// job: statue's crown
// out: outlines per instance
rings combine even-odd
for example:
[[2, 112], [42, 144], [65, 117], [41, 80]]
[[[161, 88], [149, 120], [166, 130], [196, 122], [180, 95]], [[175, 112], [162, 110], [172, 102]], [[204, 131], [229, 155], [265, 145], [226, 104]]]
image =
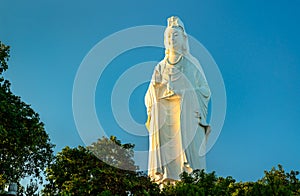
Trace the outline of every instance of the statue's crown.
[[170, 28], [174, 27], [178, 27], [182, 28], [183, 32], [184, 30], [184, 26], [181, 20], [176, 16], [172, 16], [168, 18], [168, 27]]

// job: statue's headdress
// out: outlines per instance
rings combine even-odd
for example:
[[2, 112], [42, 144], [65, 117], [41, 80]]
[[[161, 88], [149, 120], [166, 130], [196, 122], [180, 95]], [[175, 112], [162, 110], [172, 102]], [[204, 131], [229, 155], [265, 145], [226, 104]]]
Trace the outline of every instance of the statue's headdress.
[[184, 33], [185, 33], [184, 25], [182, 21], [176, 16], [170, 16], [172, 17], [168, 18], [168, 24], [167, 28], [174, 28], [178, 27], [181, 28]]

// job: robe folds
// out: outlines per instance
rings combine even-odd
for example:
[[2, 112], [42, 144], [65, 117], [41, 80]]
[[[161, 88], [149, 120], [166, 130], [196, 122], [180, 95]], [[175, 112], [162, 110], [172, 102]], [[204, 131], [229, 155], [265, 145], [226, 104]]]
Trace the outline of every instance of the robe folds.
[[[166, 58], [156, 65], [145, 98], [145, 104], [147, 108], [148, 119], [146, 125], [149, 132], [149, 147], [148, 174], [155, 182], [163, 182], [169, 180], [180, 180], [179, 176], [183, 171], [190, 172], [195, 169], [205, 169], [206, 165], [205, 160], [205, 155], [206, 151], [205, 146], [209, 127], [206, 121], [207, 116], [208, 104], [211, 95], [209, 87], [202, 69], [198, 61], [193, 56], [182, 56], [181, 60], [176, 64], [170, 64]], [[174, 95], [167, 97], [164, 93], [168, 90], [174, 91]]]

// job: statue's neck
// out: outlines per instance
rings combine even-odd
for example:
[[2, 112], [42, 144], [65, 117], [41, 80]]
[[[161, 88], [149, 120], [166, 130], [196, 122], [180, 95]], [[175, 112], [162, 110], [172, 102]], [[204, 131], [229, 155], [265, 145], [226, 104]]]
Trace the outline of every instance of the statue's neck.
[[180, 60], [182, 57], [182, 55], [175, 51], [171, 50], [170, 49], [168, 56], [168, 62], [172, 64], [177, 64]]

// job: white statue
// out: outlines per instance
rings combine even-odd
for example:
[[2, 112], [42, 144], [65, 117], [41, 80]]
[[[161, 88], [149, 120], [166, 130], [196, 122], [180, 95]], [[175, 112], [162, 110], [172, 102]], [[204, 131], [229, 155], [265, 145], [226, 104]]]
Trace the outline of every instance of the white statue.
[[155, 181], [159, 183], [169, 182], [173, 182], [180, 179], [179, 176], [183, 171], [190, 172], [195, 169], [205, 169], [206, 165], [205, 160], [205, 148], [207, 136], [210, 132], [210, 128], [206, 121], [209, 100], [211, 95], [209, 87], [202, 69], [197, 59], [192, 56], [189, 52], [188, 41], [184, 26], [179, 18], [173, 16], [168, 19], [168, 25], [164, 33], [165, 57], [161, 62], [156, 65], [150, 84], [145, 97], [145, 102], [147, 109], [148, 119], [145, 125], [149, 131], [149, 150], [148, 175]]

